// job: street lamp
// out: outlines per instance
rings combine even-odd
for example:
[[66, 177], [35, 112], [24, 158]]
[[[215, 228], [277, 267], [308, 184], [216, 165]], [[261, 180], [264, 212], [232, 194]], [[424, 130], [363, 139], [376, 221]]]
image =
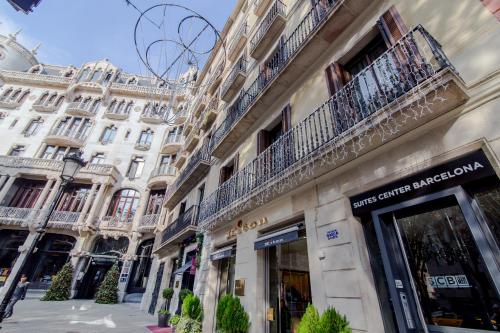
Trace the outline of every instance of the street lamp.
[[62, 181], [58, 189], [58, 191], [50, 205], [48, 212], [43, 221], [36, 229], [36, 234], [29, 245], [25, 255], [17, 259], [20, 261], [17, 269], [14, 274], [13, 278], [10, 280], [10, 284], [6, 284], [3, 288], [7, 288], [2, 301], [0, 304], [0, 323], [2, 322], [5, 312], [7, 306], [10, 301], [15, 290], [26, 265], [31, 256], [36, 248], [37, 245], [45, 232], [51, 216], [67, 185], [73, 182], [76, 175], [82, 167], [86, 165], [86, 162], [81, 158], [82, 153], [79, 150], [78, 152], [66, 155], [63, 159], [64, 163], [60, 177]]

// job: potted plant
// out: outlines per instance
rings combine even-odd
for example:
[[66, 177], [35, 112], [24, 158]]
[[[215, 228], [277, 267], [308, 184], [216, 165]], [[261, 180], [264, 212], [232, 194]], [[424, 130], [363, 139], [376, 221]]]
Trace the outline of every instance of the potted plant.
[[170, 317], [170, 313], [168, 310], [170, 303], [172, 297], [174, 292], [172, 288], [167, 288], [163, 290], [162, 295], [164, 299], [164, 301], [159, 312], [158, 313], [158, 326], [161, 327], [168, 327], [168, 325]]

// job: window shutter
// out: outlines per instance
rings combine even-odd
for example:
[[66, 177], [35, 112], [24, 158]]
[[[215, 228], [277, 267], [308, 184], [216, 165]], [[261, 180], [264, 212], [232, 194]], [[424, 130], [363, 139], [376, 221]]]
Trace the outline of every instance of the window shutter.
[[238, 172], [239, 166], [239, 152], [237, 152], [233, 158], [233, 174], [236, 174], [237, 170]]
[[227, 170], [225, 166], [223, 167], [221, 167], [220, 171], [219, 182], [219, 186], [226, 180], [226, 176]]
[[258, 134], [257, 139], [257, 154], [261, 154], [269, 145], [270, 140], [269, 137], [269, 132], [265, 130], [261, 130]]
[[286, 133], [291, 127], [291, 107], [289, 103], [282, 111], [282, 129], [283, 133]]
[[349, 75], [348, 74], [340, 63], [335, 62], [326, 68], [325, 73], [330, 96], [333, 96], [337, 92], [342, 89], [344, 85], [348, 82]]
[[379, 18], [378, 26], [385, 41], [388, 47], [395, 45], [398, 40], [408, 32], [408, 28], [403, 21], [399, 13], [393, 5]]

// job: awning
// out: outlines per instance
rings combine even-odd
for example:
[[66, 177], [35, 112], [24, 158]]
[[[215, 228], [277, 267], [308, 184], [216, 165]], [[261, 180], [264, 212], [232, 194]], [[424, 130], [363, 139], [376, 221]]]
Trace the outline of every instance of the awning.
[[275, 246], [297, 240], [299, 237], [298, 233], [299, 229], [299, 225], [295, 225], [295, 226], [264, 235], [256, 239], [254, 245], [254, 250], [257, 250]]
[[182, 274], [187, 271], [187, 270], [191, 268], [192, 264], [191, 262], [184, 264], [183, 266], [179, 268], [175, 271], [174, 270], [174, 275], [181, 274]]
[[230, 257], [235, 255], [235, 247], [233, 246], [228, 246], [230, 247], [225, 247], [211, 253], [210, 256], [210, 260], [213, 261], [219, 260]]

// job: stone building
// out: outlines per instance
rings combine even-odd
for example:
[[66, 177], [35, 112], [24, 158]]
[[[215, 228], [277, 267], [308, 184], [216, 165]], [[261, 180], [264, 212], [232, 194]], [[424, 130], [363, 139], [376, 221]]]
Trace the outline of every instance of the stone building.
[[176, 170], [173, 166], [181, 138], [182, 124], [186, 119], [188, 91], [168, 88], [150, 78], [127, 73], [106, 60], [86, 63], [80, 67], [47, 65], [38, 62], [34, 54], [16, 42], [16, 35], [0, 36], [0, 137], [0, 284], [5, 282], [12, 268], [20, 246], [27, 243], [52, 202], [59, 186], [62, 159], [66, 154], [79, 150], [83, 150], [83, 158], [88, 162], [57, 203], [55, 212], [50, 216], [49, 228], [28, 266], [27, 273], [33, 290], [43, 290], [51, 283], [53, 275], [70, 259], [75, 268], [73, 292], [75, 298], [92, 298], [105, 273], [115, 261], [121, 266], [120, 297], [126, 301], [140, 302], [148, 281], [155, 230], [163, 217], [162, 204], [166, 189], [176, 177]]
[[164, 203], [166, 215], [155, 242], [153, 263], [142, 307], [152, 312], [159, 306], [158, 291], [169, 286], [175, 290], [171, 311], [178, 309], [178, 292], [183, 288], [191, 289], [204, 300], [203, 332], [214, 332], [217, 301], [225, 292], [238, 295], [250, 317], [252, 333], [294, 332], [307, 304], [314, 303], [321, 312], [331, 305], [348, 317], [354, 332], [472, 332], [497, 330], [500, 282], [499, 262], [500, 170], [499, 64], [500, 30], [497, 1], [317, 0], [239, 0], [222, 33], [223, 43], [219, 44], [198, 76], [198, 84], [182, 134], [186, 137], [177, 155], [178, 178], [168, 187]]

